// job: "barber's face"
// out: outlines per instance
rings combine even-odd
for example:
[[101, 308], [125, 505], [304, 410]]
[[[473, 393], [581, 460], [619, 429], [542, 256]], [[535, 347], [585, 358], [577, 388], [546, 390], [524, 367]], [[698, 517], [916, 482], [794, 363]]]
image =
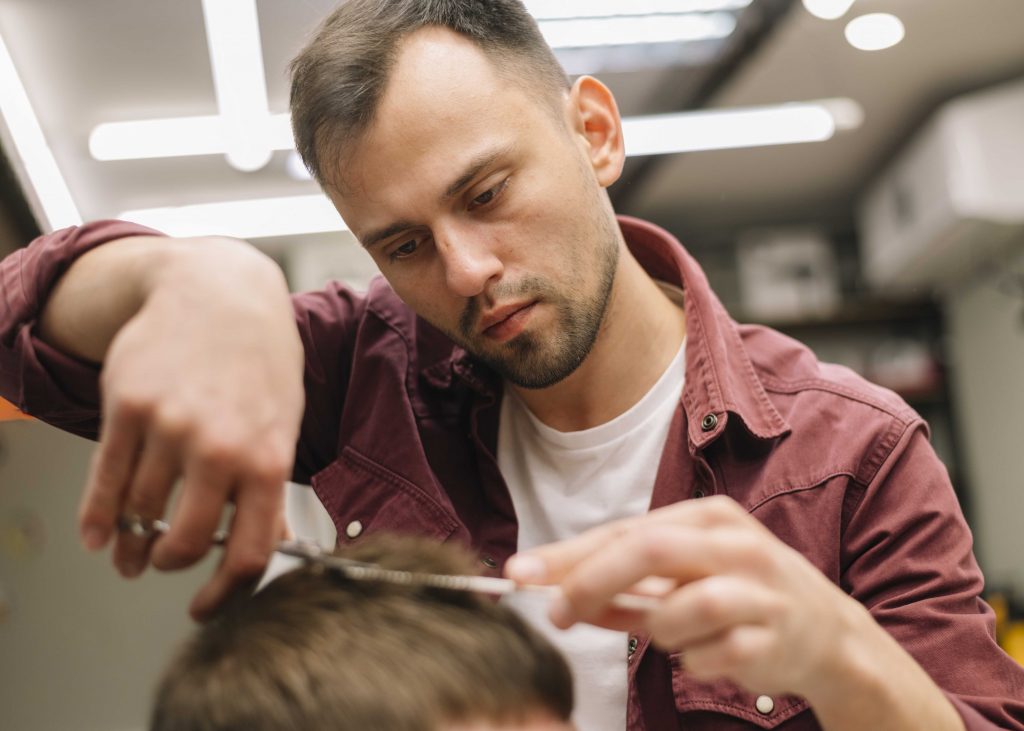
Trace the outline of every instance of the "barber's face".
[[428, 28], [407, 38], [371, 127], [343, 160], [332, 199], [355, 235], [366, 246], [393, 288], [419, 315], [516, 384], [536, 388], [550, 385], [569, 375], [586, 356], [598, 332], [613, 283], [622, 240], [603, 188], [617, 177], [622, 163], [594, 154], [594, 138], [574, 89], [558, 112], [500, 74], [477, 46], [449, 31]]

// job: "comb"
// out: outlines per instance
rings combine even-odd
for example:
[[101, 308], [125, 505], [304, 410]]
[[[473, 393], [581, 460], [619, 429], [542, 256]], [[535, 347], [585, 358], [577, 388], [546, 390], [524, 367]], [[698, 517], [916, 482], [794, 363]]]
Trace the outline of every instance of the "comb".
[[[411, 587], [427, 587], [445, 590], [470, 592], [498, 596], [521, 592], [545, 595], [554, 598], [561, 595], [561, 589], [556, 585], [523, 584], [504, 578], [471, 575], [441, 574], [390, 569], [376, 564], [357, 561], [339, 556], [311, 541], [286, 539], [278, 542], [275, 552], [335, 571], [351, 580], [381, 582]], [[166, 533], [171, 526], [163, 520], [145, 520], [138, 516], [120, 516], [117, 524], [118, 530], [142, 538], [149, 538]], [[647, 595], [622, 593], [613, 596], [609, 604], [616, 609], [643, 612], [653, 609], [660, 601], [660, 597]], [[218, 530], [211, 539], [214, 544], [224, 546], [228, 539], [228, 531]]]

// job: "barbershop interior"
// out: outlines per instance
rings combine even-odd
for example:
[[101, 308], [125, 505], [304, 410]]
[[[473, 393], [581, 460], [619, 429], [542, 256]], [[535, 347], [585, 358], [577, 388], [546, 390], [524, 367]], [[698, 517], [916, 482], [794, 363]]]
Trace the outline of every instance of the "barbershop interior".
[[[1011, 0], [525, 0], [570, 79], [594, 75], [612, 90], [621, 115], [626, 158], [622, 174], [607, 190], [616, 213], [651, 221], [674, 235], [694, 257], [733, 320], [768, 326], [808, 345], [820, 360], [844, 366], [905, 400], [924, 419], [969, 525], [1002, 648], [1024, 664], [1024, 431], [1024, 3]], [[338, 0], [0, 0], [0, 256], [10, 256], [42, 234], [107, 218], [135, 222], [175, 237], [226, 236], [246, 240], [280, 264], [292, 292], [315, 290], [336, 279], [361, 292], [379, 271], [310, 174], [295, 150], [289, 116], [289, 64]], [[105, 554], [83, 550], [76, 525], [78, 506], [95, 445], [24, 414], [12, 400], [0, 400], [0, 728], [14, 730], [138, 731], [145, 727], [155, 681], [178, 644], [192, 629], [187, 603], [219, 561], [216, 550], [188, 570], [121, 579]], [[288, 485], [289, 519], [300, 536], [333, 544], [337, 530], [308, 486]]]

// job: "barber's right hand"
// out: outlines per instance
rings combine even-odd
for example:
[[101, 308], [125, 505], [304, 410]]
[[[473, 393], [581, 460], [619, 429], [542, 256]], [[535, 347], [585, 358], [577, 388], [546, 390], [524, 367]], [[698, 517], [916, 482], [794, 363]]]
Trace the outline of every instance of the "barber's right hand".
[[[284, 484], [290, 475], [303, 408], [303, 353], [286, 284], [279, 269], [263, 257], [240, 253], [241, 243], [210, 239], [201, 257], [173, 257], [137, 312], [110, 341], [101, 377], [103, 424], [78, 517], [85, 547], [96, 551], [114, 538], [113, 563], [124, 577], [139, 576], [149, 563], [162, 571], [192, 566], [210, 550], [213, 536], [231, 503], [230, 538], [214, 575], [194, 598], [189, 610], [196, 619], [206, 618], [237, 585], [259, 578], [277, 542], [284, 534]], [[166, 534], [151, 540], [117, 530], [117, 518], [123, 514], [150, 520], [164, 517], [172, 526]], [[178, 479], [182, 480], [173, 515], [166, 515]]]

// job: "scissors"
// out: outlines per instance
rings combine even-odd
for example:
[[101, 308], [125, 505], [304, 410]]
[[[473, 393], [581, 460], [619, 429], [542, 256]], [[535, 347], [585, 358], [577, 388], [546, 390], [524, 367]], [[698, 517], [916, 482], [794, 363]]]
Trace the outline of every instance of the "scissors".
[[[553, 599], [561, 594], [561, 588], [553, 585], [518, 583], [510, 579], [472, 575], [450, 575], [389, 569], [376, 564], [357, 561], [338, 556], [313, 541], [287, 539], [277, 542], [274, 552], [300, 559], [306, 563], [325, 567], [353, 580], [382, 582], [413, 587], [428, 587], [454, 591], [462, 591], [497, 596], [520, 592], [546, 595]], [[117, 529], [141, 538], [150, 538], [166, 533], [170, 527], [164, 520], [149, 520], [136, 515], [123, 515], [118, 518]], [[620, 593], [613, 596], [609, 604], [616, 609], [640, 612], [651, 611], [659, 602], [661, 597], [639, 594]], [[211, 539], [215, 545], [224, 546], [230, 536], [226, 530], [218, 530]]]

